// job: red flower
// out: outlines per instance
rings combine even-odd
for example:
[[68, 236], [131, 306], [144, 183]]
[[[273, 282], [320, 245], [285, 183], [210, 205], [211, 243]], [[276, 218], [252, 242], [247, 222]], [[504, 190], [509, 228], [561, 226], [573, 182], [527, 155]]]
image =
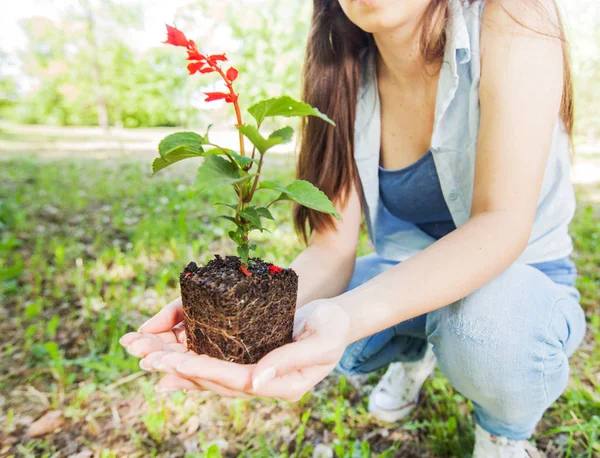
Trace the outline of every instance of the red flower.
[[227, 59], [225, 56], [224, 52], [223, 54], [221, 54], [211, 55], [207, 57], [207, 61], [212, 65], [217, 65], [217, 61], [226, 61]]
[[206, 57], [197, 51], [197, 49], [193, 48], [192, 49], [188, 49], [188, 56], [187, 60], [194, 61], [199, 61], [206, 62]]
[[189, 46], [189, 42], [182, 31], [174, 27], [170, 26], [166, 23], [167, 33], [167, 40], [164, 42], [176, 46], [180, 46], [187, 47]]
[[271, 264], [271, 265], [268, 266], [270, 274], [272, 275], [278, 272], [282, 272], [282, 268], [276, 266]]
[[246, 276], [250, 276], [252, 275], [251, 272], [250, 272], [242, 265], [240, 265], [240, 269]]
[[225, 101], [229, 103], [233, 103], [237, 101], [238, 99], [238, 95], [236, 94], [227, 94], [225, 98]]
[[[204, 64], [203, 62], [191, 62], [187, 67], [190, 75], [191, 75], [199, 71], [202, 72], [202, 68]], [[211, 69], [210, 69], [211, 71], [213, 70]]]
[[204, 94], [208, 97], [204, 100], [207, 102], [213, 101], [215, 100], [226, 99], [230, 94], [225, 93], [221, 92], [207, 92]]
[[[236, 126], [243, 124], [238, 103], [238, 97], [233, 88], [233, 81], [237, 79], [238, 75], [238, 70], [231, 66], [225, 73], [220, 67], [220, 63], [228, 60], [224, 54], [205, 55], [200, 53], [195, 42], [187, 39], [183, 32], [174, 27], [167, 25], [167, 38], [166, 43], [187, 48], [187, 60], [190, 61], [187, 68], [190, 75], [197, 73], [211, 73], [216, 72], [222, 77], [229, 92], [207, 92], [205, 101], [224, 100], [228, 103], [232, 103], [235, 109], [237, 121]], [[242, 157], [244, 154], [244, 149], [241, 131], [240, 134], [240, 146]]]
[[227, 93], [219, 92], [206, 92], [205, 95], [207, 95], [206, 99], [203, 101], [207, 102], [224, 99], [227, 103], [234, 103], [238, 100], [238, 95], [236, 94]]
[[238, 70], [233, 67], [230, 67], [227, 71], [226, 75], [228, 79], [232, 82], [236, 80], [238, 75]]

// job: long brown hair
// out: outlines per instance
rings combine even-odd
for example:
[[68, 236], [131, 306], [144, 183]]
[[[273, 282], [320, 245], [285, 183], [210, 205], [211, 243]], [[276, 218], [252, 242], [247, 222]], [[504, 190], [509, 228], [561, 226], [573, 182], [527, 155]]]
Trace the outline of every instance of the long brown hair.
[[[301, 126], [300, 152], [297, 163], [296, 177], [311, 182], [320, 189], [333, 201], [339, 202], [344, 208], [353, 184], [360, 193], [360, 181], [354, 158], [354, 128], [358, 92], [360, 81], [360, 67], [359, 54], [364, 47], [375, 47], [372, 36], [355, 25], [349, 20], [336, 0], [313, 0], [313, 10], [311, 26], [307, 43], [303, 72], [302, 97], [304, 101], [316, 107], [335, 121], [336, 127], [312, 117], [303, 118]], [[448, 0], [431, 0], [421, 20], [420, 49], [424, 63], [434, 62], [443, 56], [446, 42], [445, 27], [448, 16]], [[294, 204], [293, 215], [295, 230], [306, 244], [311, 232], [335, 228], [332, 216]], [[562, 22], [560, 21], [560, 37], [563, 42], [564, 82], [561, 109], [561, 117], [570, 137], [573, 129], [573, 97], [570, 56]]]

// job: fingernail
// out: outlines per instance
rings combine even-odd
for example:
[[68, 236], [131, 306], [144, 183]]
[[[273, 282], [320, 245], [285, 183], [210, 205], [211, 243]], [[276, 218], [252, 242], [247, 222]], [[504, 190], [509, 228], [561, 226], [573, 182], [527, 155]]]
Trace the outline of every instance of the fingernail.
[[163, 370], [165, 367], [165, 365], [159, 361], [157, 361], [153, 364], [153, 368], [157, 370]]
[[139, 363], [139, 367], [143, 370], [148, 371], [151, 370], [146, 366], [145, 359], [140, 359]]
[[268, 369], [253, 378], [252, 384], [253, 390], [255, 392], [267, 383], [275, 378], [276, 372], [275, 367], [269, 367]]

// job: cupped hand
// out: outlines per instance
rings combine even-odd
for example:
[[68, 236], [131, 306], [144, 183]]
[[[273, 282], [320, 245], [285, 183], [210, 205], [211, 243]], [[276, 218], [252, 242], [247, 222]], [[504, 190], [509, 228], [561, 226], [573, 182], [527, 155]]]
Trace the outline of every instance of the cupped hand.
[[220, 360], [186, 350], [183, 329], [176, 330], [182, 319], [180, 300], [174, 301], [141, 327], [140, 332], [127, 334], [120, 340], [131, 354], [143, 358], [140, 362], [140, 367], [146, 370], [166, 373], [156, 389], [166, 391], [181, 389], [192, 390], [208, 390], [224, 396], [243, 397], [259, 396], [283, 399], [289, 401], [297, 401], [332, 371], [339, 361], [349, 341], [350, 318], [343, 308], [331, 299], [320, 299], [307, 304], [296, 311], [294, 330], [294, 342], [275, 349], [254, 365], [243, 365]]
[[131, 332], [122, 336], [119, 342], [125, 347], [128, 352], [134, 356], [142, 358], [153, 352], [161, 351], [182, 352], [187, 352], [185, 330], [183, 324], [183, 314], [181, 297], [178, 297], [140, 327], [137, 332]]

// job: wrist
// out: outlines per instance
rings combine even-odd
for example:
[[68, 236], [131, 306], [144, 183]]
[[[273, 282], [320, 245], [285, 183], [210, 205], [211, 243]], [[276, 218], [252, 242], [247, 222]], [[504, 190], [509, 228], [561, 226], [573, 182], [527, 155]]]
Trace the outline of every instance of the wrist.
[[343, 316], [347, 318], [347, 326], [346, 345], [350, 345], [363, 337], [364, 329], [364, 323], [361, 324], [360, 310], [355, 307], [356, 301], [354, 297], [353, 291], [347, 291], [333, 299], [337, 305], [337, 306], [341, 308]]
[[335, 315], [335, 326], [340, 331], [339, 336], [341, 340], [341, 344], [345, 348], [356, 340], [354, 337], [355, 327], [352, 316], [349, 312], [348, 308], [344, 307], [342, 303], [338, 301], [339, 297], [326, 299], [329, 308]]

